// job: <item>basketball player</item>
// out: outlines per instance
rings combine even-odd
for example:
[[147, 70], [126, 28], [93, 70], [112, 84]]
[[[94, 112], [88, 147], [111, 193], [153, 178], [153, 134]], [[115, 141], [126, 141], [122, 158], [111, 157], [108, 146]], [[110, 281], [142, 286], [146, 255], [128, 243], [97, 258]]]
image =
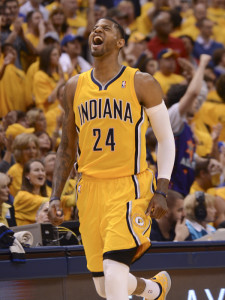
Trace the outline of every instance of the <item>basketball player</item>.
[[[171, 285], [171, 281], [168, 273], [164, 271], [157, 274], [154, 278], [148, 279], [137, 278], [128, 272], [130, 265], [146, 251], [150, 245], [149, 237], [151, 224], [151, 218], [161, 218], [167, 211], [166, 199], [169, 181], [173, 166], [175, 153], [174, 140], [166, 107], [162, 99], [162, 92], [160, 86], [150, 75], [129, 67], [121, 66], [118, 60], [118, 55], [125, 42], [123, 29], [113, 20], [103, 18], [98, 21], [90, 34], [89, 41], [91, 52], [94, 58], [94, 68], [70, 79], [66, 85], [64, 95], [64, 103], [65, 115], [63, 127], [62, 140], [57, 153], [56, 165], [54, 174], [52, 195], [50, 200], [49, 217], [53, 225], [59, 225], [63, 220], [60, 202], [60, 196], [69, 173], [76, 159], [78, 163], [78, 172], [83, 175], [77, 185], [80, 230], [87, 260], [87, 267], [92, 272], [96, 290], [100, 296], [109, 300], [128, 300], [128, 295], [134, 294], [149, 299], [165, 299]], [[153, 172], [147, 168], [146, 158], [145, 133], [148, 126], [148, 118], [158, 141], [158, 179], [156, 187]], [[78, 150], [79, 156], [75, 157]]]

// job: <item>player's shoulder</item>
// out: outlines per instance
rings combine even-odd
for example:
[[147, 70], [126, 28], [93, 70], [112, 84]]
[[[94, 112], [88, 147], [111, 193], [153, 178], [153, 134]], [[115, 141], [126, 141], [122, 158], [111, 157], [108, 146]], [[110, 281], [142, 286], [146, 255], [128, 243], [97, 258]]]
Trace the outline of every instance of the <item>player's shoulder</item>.
[[146, 88], [153, 87], [156, 83], [156, 81], [154, 77], [148, 73], [143, 72], [139, 71], [138, 70], [135, 74], [134, 80], [135, 84], [135, 87], [139, 88], [137, 89], [142, 89], [146, 87]]
[[[150, 99], [155, 98], [155, 99], [159, 98], [162, 99], [163, 95], [162, 96], [162, 91], [160, 86], [156, 79], [151, 75], [148, 73], [137, 71], [135, 75], [134, 82], [135, 91], [138, 99], [139, 99], [139, 102], [146, 106]], [[151, 102], [153, 101], [154, 102], [152, 99]]]
[[78, 75], [75, 75], [68, 79], [67, 83], [65, 84], [70, 87], [74, 85], [75, 83], [76, 85], [79, 79], [80, 75], [81, 74], [76, 74]]
[[142, 72], [138, 70], [135, 74], [135, 79], [138, 80], [153, 81], [154, 81], [154, 77], [150, 74], [145, 72]]
[[73, 96], [76, 90], [77, 85], [80, 75], [81, 74], [76, 74], [78, 75], [72, 76], [72, 77], [67, 80], [69, 81], [67, 81], [65, 86], [66, 92], [68, 95], [73, 94]]

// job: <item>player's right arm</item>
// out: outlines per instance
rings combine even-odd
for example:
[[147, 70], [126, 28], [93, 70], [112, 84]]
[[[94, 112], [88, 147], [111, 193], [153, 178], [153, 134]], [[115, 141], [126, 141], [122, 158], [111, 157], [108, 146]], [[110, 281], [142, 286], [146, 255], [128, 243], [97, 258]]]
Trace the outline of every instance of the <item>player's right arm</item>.
[[75, 120], [75, 116], [73, 108], [73, 102], [77, 83], [79, 75], [78, 75], [71, 78], [67, 83], [64, 90], [63, 102], [63, 106], [65, 113], [63, 121], [61, 142], [57, 151], [55, 168], [54, 171], [52, 187], [52, 192], [50, 202], [48, 215], [50, 220], [52, 224], [57, 226], [63, 222], [63, 215], [60, 203], [60, 199], [65, 183], [76, 160], [77, 146], [78, 136], [76, 131]]

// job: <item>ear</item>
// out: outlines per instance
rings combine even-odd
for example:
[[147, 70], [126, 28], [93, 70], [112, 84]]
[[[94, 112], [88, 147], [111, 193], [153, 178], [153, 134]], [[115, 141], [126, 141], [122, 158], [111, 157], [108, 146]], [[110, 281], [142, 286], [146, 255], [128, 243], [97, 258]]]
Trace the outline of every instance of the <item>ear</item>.
[[26, 176], [26, 178], [29, 182], [30, 180], [29, 176]]
[[120, 39], [117, 41], [117, 45], [119, 49], [123, 48], [125, 44], [125, 40], [124, 39]]

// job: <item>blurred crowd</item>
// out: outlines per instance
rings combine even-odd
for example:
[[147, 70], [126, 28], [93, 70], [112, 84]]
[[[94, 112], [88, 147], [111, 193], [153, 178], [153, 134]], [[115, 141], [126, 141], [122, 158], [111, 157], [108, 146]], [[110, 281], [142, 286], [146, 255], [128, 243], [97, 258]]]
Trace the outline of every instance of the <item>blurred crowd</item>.
[[[225, 221], [225, 0], [106, 0], [0, 0], [0, 222], [10, 226], [49, 222], [47, 212], [57, 148], [60, 142], [63, 114], [63, 93], [65, 85], [70, 77], [88, 70], [94, 67], [88, 46], [88, 37], [97, 20], [103, 17], [109, 17], [116, 20], [124, 29], [126, 34], [126, 45], [120, 52], [120, 60], [123, 65], [133, 67], [150, 74], [160, 83], [168, 109], [176, 145], [176, 155], [174, 168], [171, 179], [168, 200], [169, 211], [162, 219], [153, 221], [151, 238], [158, 241], [169, 240], [173, 241], [192, 240], [213, 232], [224, 225]], [[76, 204], [76, 185], [79, 175], [74, 165], [61, 196], [65, 221], [79, 220]], [[146, 135], [147, 155], [146, 159], [157, 177], [157, 143], [150, 126]]]

